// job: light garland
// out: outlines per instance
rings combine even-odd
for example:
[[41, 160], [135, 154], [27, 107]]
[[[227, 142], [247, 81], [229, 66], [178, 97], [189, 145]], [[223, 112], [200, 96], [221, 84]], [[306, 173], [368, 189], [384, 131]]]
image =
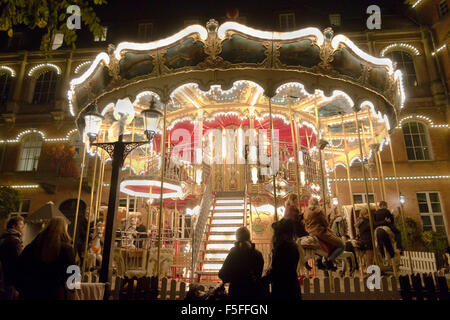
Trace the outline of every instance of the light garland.
[[60, 67], [54, 64], [50, 63], [46, 63], [44, 64], [40, 64], [35, 66], [29, 70], [28, 75], [28, 76], [32, 77], [35, 71], [40, 69], [44, 67], [49, 67], [55, 69], [55, 70], [59, 76], [61, 74], [61, 70]]
[[88, 61], [86, 61], [81, 63], [75, 68], [74, 73], [74, 74], [78, 74], [82, 68], [92, 63], [92, 61], [90, 60]]
[[79, 130], [73, 129], [68, 132], [67, 133], [64, 138], [46, 138], [45, 134], [41, 131], [36, 129], [28, 129], [19, 133], [14, 139], [0, 140], [0, 143], [18, 143], [24, 135], [35, 133], [37, 133], [42, 136], [41, 137], [43, 141], [48, 142], [58, 142], [69, 141], [71, 135]]
[[341, 42], [346, 45], [356, 54], [361, 58], [375, 65], [384, 66], [388, 67], [389, 74], [392, 74], [394, 72], [393, 68], [393, 64], [391, 60], [386, 58], [377, 58], [370, 55], [366, 53], [360, 49], [349, 39], [345, 36], [341, 34], [334, 37], [331, 42], [332, 47], [336, 50]]
[[[131, 185], [138, 186], [161, 187], [161, 181], [153, 180], [125, 180], [120, 183], [120, 191], [126, 194], [133, 196], [137, 196], [147, 198], [149, 197], [149, 192], [143, 192], [133, 191], [126, 188]], [[183, 194], [181, 186], [175, 185], [170, 183], [164, 182], [162, 187], [175, 191], [170, 193], [163, 193], [163, 199], [172, 198], [182, 198]], [[152, 199], [160, 199], [160, 194], [159, 192], [156, 194], [151, 194]]]
[[10, 72], [11, 77], [13, 77], [13, 79], [16, 75], [16, 74], [15, 70], [10, 67], [2, 65], [1, 67], [0, 65], [0, 70], [5, 70]]
[[324, 37], [322, 33], [319, 29], [311, 27], [306, 28], [295, 31], [287, 32], [281, 32], [263, 31], [251, 28], [241, 24], [234, 22], [226, 22], [219, 27], [217, 32], [220, 39], [223, 39], [228, 31], [231, 30], [237, 31], [260, 39], [269, 40], [281, 41], [286, 40], [292, 40], [304, 37], [313, 36], [316, 38], [316, 42], [321, 46], [324, 41]]
[[141, 51], [152, 50], [163, 47], [167, 46], [176, 42], [187, 36], [195, 33], [199, 34], [202, 40], [206, 40], [208, 34], [207, 29], [200, 25], [192, 25], [187, 27], [179, 32], [167, 38], [147, 43], [139, 43], [123, 42], [118, 45], [114, 53], [116, 59], [121, 59], [121, 52], [125, 50]]
[[69, 109], [71, 116], [75, 116], [73, 108], [72, 100], [74, 93], [74, 87], [84, 82], [94, 71], [99, 63], [102, 62], [106, 65], [109, 65], [110, 61], [109, 55], [103, 52], [99, 54], [98, 54], [94, 61], [90, 66], [83, 74], [81, 77], [73, 79], [70, 83], [70, 87], [67, 94], [68, 99], [69, 103]]
[[39, 185], [12, 185], [8, 187], [11, 187], [9, 188], [18, 189], [36, 189], [40, 187]]
[[[450, 175], [437, 175], [433, 176], [412, 176], [394, 177], [392, 176], [384, 177], [384, 180], [392, 181], [397, 180], [429, 180], [446, 179], [450, 179]], [[348, 178], [339, 178], [337, 179], [329, 179], [333, 182], [348, 182]], [[364, 178], [351, 178], [351, 181], [357, 182], [361, 182], [364, 181]], [[370, 178], [366, 178], [367, 180], [372, 181], [378, 181], [378, 177], [374, 177]]]
[[398, 48], [402, 48], [406, 49], [411, 52], [415, 55], [417, 56], [420, 55], [420, 51], [415, 47], [409, 44], [403, 43], [395, 43], [387, 46], [380, 52], [380, 56], [384, 57], [387, 52], [392, 50], [393, 49]]
[[422, 2], [424, 0], [417, 0], [412, 6], [412, 8], [414, 8]]
[[402, 70], [396, 70], [396, 71], [394, 74], [394, 79], [398, 81], [398, 88], [400, 95], [401, 103], [400, 108], [401, 110], [404, 106], [405, 100], [406, 100], [406, 96], [403, 83], [403, 75], [401, 71]]
[[443, 45], [436, 50], [437, 51], [432, 52], [432, 54], [433, 56], [440, 52], [441, 51], [445, 48], [446, 48], [446, 44], [443, 44]]
[[410, 115], [405, 117], [400, 120], [398, 125], [396, 128], [401, 130], [403, 122], [407, 120], [414, 119], [424, 120], [428, 122], [430, 127], [433, 128], [450, 128], [450, 127], [448, 124], [444, 124], [436, 125], [434, 123], [429, 117], [422, 115]]

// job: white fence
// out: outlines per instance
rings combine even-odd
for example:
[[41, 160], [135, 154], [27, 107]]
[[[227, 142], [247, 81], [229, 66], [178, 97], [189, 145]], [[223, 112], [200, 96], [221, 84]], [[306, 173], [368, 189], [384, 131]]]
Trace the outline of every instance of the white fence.
[[411, 260], [414, 273], [432, 273], [437, 272], [437, 266], [436, 262], [435, 253], [431, 252], [422, 252], [408, 251], [404, 251], [403, 255], [401, 256], [401, 260], [400, 271], [410, 273], [411, 270], [409, 256], [410, 255]]

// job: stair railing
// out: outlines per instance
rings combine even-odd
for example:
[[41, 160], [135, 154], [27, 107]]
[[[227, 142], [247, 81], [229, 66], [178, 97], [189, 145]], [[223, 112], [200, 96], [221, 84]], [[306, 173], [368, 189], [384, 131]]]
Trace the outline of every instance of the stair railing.
[[198, 263], [200, 249], [205, 232], [208, 219], [211, 207], [213, 203], [212, 185], [212, 181], [210, 173], [210, 167], [203, 163], [203, 173], [205, 184], [201, 201], [200, 205], [200, 209], [199, 213], [192, 237], [192, 262], [191, 281], [193, 281], [194, 274]]

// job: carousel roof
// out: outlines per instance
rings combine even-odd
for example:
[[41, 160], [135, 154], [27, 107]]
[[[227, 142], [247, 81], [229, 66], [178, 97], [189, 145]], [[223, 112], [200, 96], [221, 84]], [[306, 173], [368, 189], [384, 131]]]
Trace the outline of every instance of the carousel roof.
[[319, 116], [330, 117], [353, 112], [370, 103], [373, 112], [389, 122], [389, 127], [394, 128], [397, 122], [396, 117], [397, 110], [402, 108], [405, 99], [401, 71], [394, 69], [391, 59], [372, 57], [360, 49], [344, 35], [335, 35], [330, 27], [322, 31], [316, 28], [309, 28], [283, 33], [257, 30], [234, 22], [227, 22], [219, 26], [215, 20], [209, 20], [205, 27], [198, 25], [190, 26], [168, 38], [148, 43], [137, 43], [123, 42], [116, 47], [110, 46], [108, 52], [100, 53], [95, 60], [81, 77], [72, 80], [68, 94], [70, 113], [79, 117], [94, 100], [104, 107], [126, 95], [134, 97], [138, 100], [154, 96], [160, 101], [168, 102], [168, 110], [181, 114], [186, 105], [207, 110], [208, 106], [245, 102], [251, 105], [266, 104], [268, 97], [273, 97], [273, 102], [280, 105], [291, 103], [286, 97], [275, 97], [286, 83], [297, 83], [297, 90], [289, 93], [294, 99], [294, 109], [303, 110], [315, 103], [320, 104]]

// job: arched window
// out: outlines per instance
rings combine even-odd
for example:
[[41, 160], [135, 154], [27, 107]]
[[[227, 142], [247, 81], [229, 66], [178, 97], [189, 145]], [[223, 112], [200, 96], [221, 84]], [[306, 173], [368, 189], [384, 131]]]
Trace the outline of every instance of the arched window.
[[412, 56], [408, 52], [402, 51], [393, 51], [386, 54], [385, 56], [395, 62], [398, 70], [399, 69], [402, 71], [404, 84], [407, 86], [417, 86], [417, 79]]
[[0, 71], [0, 111], [4, 111], [7, 103], [12, 83], [12, 78], [10, 72]]
[[429, 144], [428, 135], [426, 127], [423, 123], [419, 122], [407, 122], [402, 125], [403, 134], [407, 153], [408, 160], [429, 160], [431, 159], [430, 155], [431, 151], [430, 152]]
[[57, 71], [49, 70], [42, 73], [37, 77], [35, 87], [32, 103], [35, 104], [45, 104], [54, 101], [56, 88], [57, 78]]
[[42, 146], [42, 138], [39, 134], [35, 133], [31, 134], [25, 136], [22, 141], [20, 156], [18, 166], [18, 171], [33, 171], [37, 170], [40, 155]]

